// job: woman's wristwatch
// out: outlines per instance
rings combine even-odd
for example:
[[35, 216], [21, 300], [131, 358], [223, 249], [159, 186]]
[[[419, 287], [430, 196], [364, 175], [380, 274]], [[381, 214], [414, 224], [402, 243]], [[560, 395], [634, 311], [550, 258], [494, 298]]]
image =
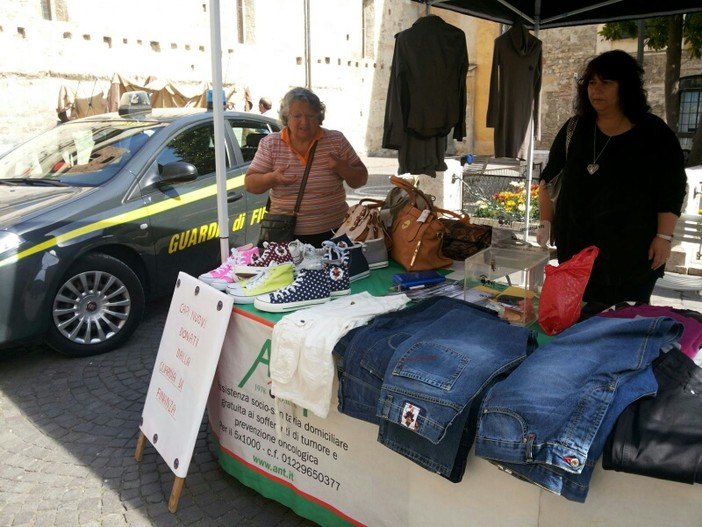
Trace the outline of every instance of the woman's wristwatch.
[[662, 233], [658, 233], [657, 232], [656, 237], [661, 238], [670, 242], [672, 242], [674, 236], [672, 235], [667, 235]]

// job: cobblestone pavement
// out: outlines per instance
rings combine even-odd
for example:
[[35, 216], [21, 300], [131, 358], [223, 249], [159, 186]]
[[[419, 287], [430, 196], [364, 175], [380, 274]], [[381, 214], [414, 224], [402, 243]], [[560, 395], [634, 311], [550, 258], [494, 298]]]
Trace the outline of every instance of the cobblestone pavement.
[[140, 418], [170, 301], [166, 299], [149, 305], [143, 323], [124, 347], [111, 353], [83, 359], [68, 359], [45, 347], [20, 350], [0, 355], [0, 526], [74, 527], [111, 526], [185, 526], [306, 527], [314, 524], [298, 516], [286, 507], [265, 498], [241, 484], [219, 467], [210, 444], [205, 419], [200, 429], [190, 467], [175, 515], [166, 508], [175, 476], [152, 446], [147, 443], [141, 463], [134, 460]]

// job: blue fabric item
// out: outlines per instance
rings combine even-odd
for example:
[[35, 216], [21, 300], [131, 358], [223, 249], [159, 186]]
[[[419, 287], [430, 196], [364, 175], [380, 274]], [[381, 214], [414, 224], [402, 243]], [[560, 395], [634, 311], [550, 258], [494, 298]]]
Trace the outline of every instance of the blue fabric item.
[[[474, 441], [480, 402], [484, 393], [492, 383], [486, 389], [476, 396], [453, 421], [449, 427], [445, 436], [437, 445], [433, 443], [404, 426], [383, 420], [379, 427], [378, 440], [384, 445], [411, 460], [422, 467], [436, 473], [454, 483], [461, 481], [466, 467], [468, 455]], [[501, 377], [497, 377], [493, 380], [497, 381]]]
[[337, 358], [337, 371], [339, 379], [338, 394], [338, 410], [342, 413], [371, 423], [380, 424], [381, 420], [376, 415], [376, 409], [384, 376], [387, 365], [397, 346], [412, 335], [417, 328], [455, 307], [462, 306], [472, 310], [477, 315], [497, 320], [494, 312], [473, 305], [458, 299], [443, 297], [430, 297], [400, 311], [377, 316], [364, 326], [351, 330], [336, 343], [333, 352]]
[[573, 501], [585, 502], [593, 469], [618, 416], [632, 402], [644, 396], [656, 393], [657, 384], [650, 365], [663, 348], [681, 337], [683, 328], [681, 324], [667, 317], [628, 319], [593, 317], [568, 329], [548, 342], [531, 355], [505, 379], [495, 384], [487, 393], [482, 404], [475, 446], [476, 455], [490, 460], [508, 472]]
[[498, 379], [506, 375], [521, 363], [536, 347], [536, 334], [528, 329], [513, 326], [495, 317], [486, 317], [465, 309], [453, 309], [417, 331], [397, 347], [387, 367], [378, 405], [378, 412], [384, 419], [379, 428], [378, 441], [423, 467], [454, 482], [460, 481], [464, 471], [468, 453], [473, 443], [478, 411], [484, 390]]
[[[457, 308], [442, 314], [434, 314], [432, 322], [416, 328], [411, 337], [398, 345], [387, 366], [377, 409], [378, 415], [391, 422], [406, 426], [435, 444], [442, 440], [453, 420], [494, 376], [511, 371], [536, 347], [536, 335], [528, 329], [512, 325], [500, 319], [474, 315], [466, 308]], [[411, 419], [407, 414], [409, 407], [415, 415]]]
[[[392, 423], [375, 414], [388, 364], [400, 346], [424, 328], [433, 324], [439, 319], [453, 312], [459, 322], [442, 328], [442, 334], [454, 335], [463, 332], [465, 320], [476, 320], [475, 325], [482, 327], [485, 322], [509, 333], [515, 331], [525, 337], [521, 351], [522, 357], [536, 344], [532, 333], [522, 328], [514, 328], [507, 323], [498, 319], [495, 312], [457, 299], [442, 297], [433, 297], [424, 300], [399, 312], [378, 316], [366, 326], [355, 328], [339, 340], [334, 348], [339, 378], [339, 411], [353, 417], [380, 425], [378, 438], [381, 443], [427, 469], [437, 473], [453, 482], [460, 482], [465, 469], [468, 453], [473, 443], [480, 400], [480, 391], [473, 397], [473, 404], [466, 404], [455, 416], [444, 438], [438, 444], [428, 440], [403, 425]], [[486, 374], [481, 390], [487, 387], [491, 377], [498, 379], [496, 371]], [[481, 370], [479, 365], [471, 364], [471, 372]]]

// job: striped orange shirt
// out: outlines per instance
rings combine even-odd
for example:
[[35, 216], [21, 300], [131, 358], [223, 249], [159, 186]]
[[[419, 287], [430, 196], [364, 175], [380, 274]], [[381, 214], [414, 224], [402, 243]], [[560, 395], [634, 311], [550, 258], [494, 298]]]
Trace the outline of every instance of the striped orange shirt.
[[[341, 132], [322, 128], [315, 153], [298, 215], [295, 234], [300, 235], [316, 234], [337, 229], [342, 223], [348, 208], [343, 179], [329, 168], [329, 155], [333, 153], [352, 164], [360, 159], [352, 146]], [[293, 211], [307, 161], [294, 151], [283, 139], [279, 131], [263, 137], [249, 169], [254, 173], [267, 173], [287, 165], [284, 175], [298, 175], [300, 180], [290, 185], [280, 185], [271, 189], [269, 194], [271, 202], [270, 212], [277, 214], [289, 214]]]

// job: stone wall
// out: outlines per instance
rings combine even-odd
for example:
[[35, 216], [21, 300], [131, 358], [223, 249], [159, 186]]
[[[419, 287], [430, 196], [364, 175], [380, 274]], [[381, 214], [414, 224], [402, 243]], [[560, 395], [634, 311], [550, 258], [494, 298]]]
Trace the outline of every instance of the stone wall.
[[[106, 92], [115, 72], [139, 84], [151, 76], [170, 81], [187, 93], [196, 94], [212, 77], [209, 2], [186, 0], [122, 0], [107, 12], [90, 0], [62, 0], [62, 16], [43, 20], [39, 1], [6, 2], [0, 29], [0, 88], [4, 103], [0, 108], [0, 148], [18, 143], [40, 130], [55, 125], [59, 90], [62, 86], [82, 97]], [[380, 153], [386, 93], [396, 33], [411, 26], [424, 12], [424, 7], [404, 0], [366, 1], [310, 1], [310, 82], [328, 108], [325, 126], [341, 129], [360, 152]], [[303, 3], [286, 0], [221, 0], [220, 20], [223, 80], [226, 86], [237, 88], [236, 102], [243, 103], [244, 88], [248, 90], [257, 112], [257, 99], [266, 94], [276, 104], [289, 88], [306, 84], [304, 12]]]
[[[581, 26], [563, 29], [550, 29], [540, 31], [539, 36], [543, 43], [543, 80], [541, 104], [542, 108], [542, 131], [540, 140], [536, 142], [536, 148], [548, 150], [557, 132], [571, 114], [577, 78], [585, 64], [597, 54], [613, 49], [622, 49], [636, 56], [637, 44], [635, 39], [611, 42], [603, 39], [597, 34], [602, 26]], [[645, 50], [644, 57], [645, 83], [653, 113], [665, 119], [664, 84], [666, 56], [664, 51]], [[681, 76], [694, 75], [702, 73], [702, 60], [691, 59], [684, 50], [681, 68]]]
[[[170, 81], [186, 93], [195, 95], [212, 79], [209, 1], [205, 0], [123, 0], [107, 9], [92, 0], [57, 0], [52, 3], [52, 20], [44, 20], [39, 0], [4, 2], [0, 33], [0, 95], [0, 151], [56, 124], [56, 109], [61, 86], [83, 97], [106, 92], [115, 73], [142, 84], [151, 76]], [[359, 152], [369, 155], [395, 157], [397, 152], [381, 149], [387, 87], [391, 68], [395, 34], [410, 27], [425, 12], [425, 6], [406, 0], [311, 0], [310, 5], [310, 83], [328, 107], [325, 126], [342, 130]], [[257, 111], [257, 100], [265, 94], [277, 104], [287, 89], [307, 83], [303, 2], [284, 0], [219, 0], [223, 82], [228, 89], [236, 89], [234, 100], [240, 109], [247, 89]], [[613, 45], [598, 38], [596, 26], [543, 30], [539, 35], [544, 44], [544, 80], [542, 90], [542, 134], [535, 148], [547, 151], [559, 127], [571, 113], [574, 78], [587, 59]], [[466, 33], [471, 68], [468, 79], [467, 138], [454, 146], [456, 155], [468, 152], [490, 154], [491, 130], [484, 127], [493, 44], [499, 25], [444, 10], [431, 10]], [[663, 116], [662, 92], [664, 53], [647, 53], [645, 58], [650, 97], [655, 112]], [[683, 61], [683, 74], [700, 73], [702, 61]], [[616, 43], [635, 53], [635, 41]]]

